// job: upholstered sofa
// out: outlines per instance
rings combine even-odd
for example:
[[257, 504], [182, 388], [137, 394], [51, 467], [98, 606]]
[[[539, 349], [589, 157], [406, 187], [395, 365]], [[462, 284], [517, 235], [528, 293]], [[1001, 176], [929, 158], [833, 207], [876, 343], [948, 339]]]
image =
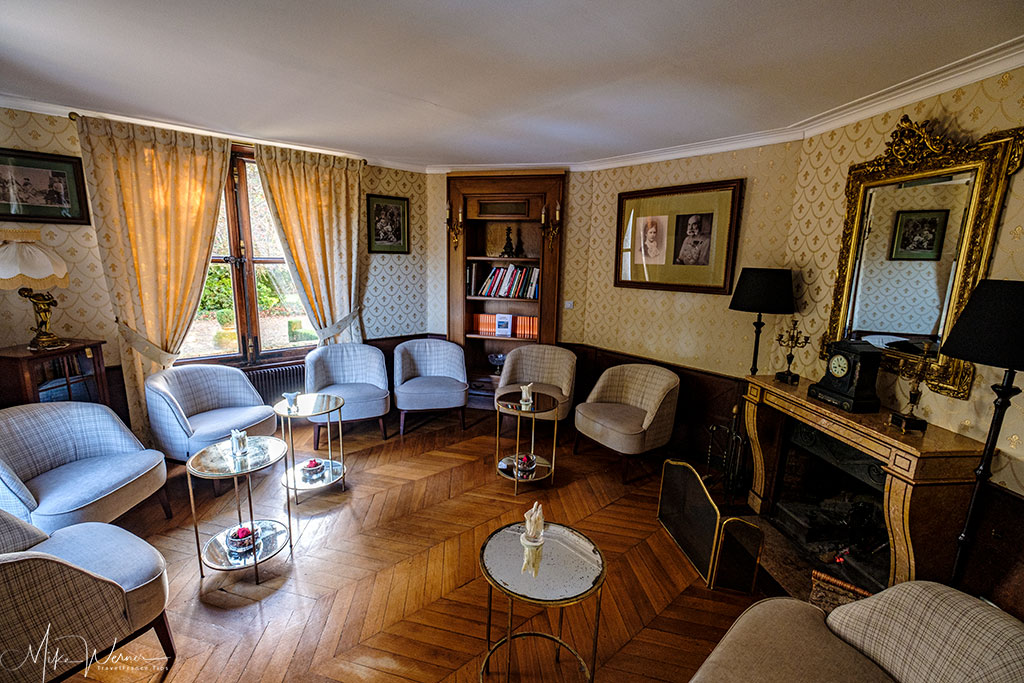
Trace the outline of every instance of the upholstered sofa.
[[811, 604], [791, 598], [771, 598], [754, 604], [739, 617], [692, 679], [696, 683], [728, 682], [791, 683], [857, 682], [862, 683], [1017, 683], [1024, 681], [1024, 624], [994, 606], [949, 587], [932, 582], [916, 581], [899, 584], [868, 598], [838, 607], [828, 615]]
[[110, 522], [153, 494], [157, 494], [168, 518], [171, 514], [165, 490], [166, 470], [163, 453], [145, 448], [111, 409], [101, 404], [78, 402], [51, 402], [22, 405], [0, 410], [0, 508], [48, 532], [80, 522]]

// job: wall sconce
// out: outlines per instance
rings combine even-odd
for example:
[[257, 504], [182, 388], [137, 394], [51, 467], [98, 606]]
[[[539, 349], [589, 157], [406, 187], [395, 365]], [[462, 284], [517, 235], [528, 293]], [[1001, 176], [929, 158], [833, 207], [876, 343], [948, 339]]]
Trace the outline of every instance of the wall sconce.
[[463, 230], [463, 212], [461, 207], [459, 208], [456, 221], [452, 223], [451, 216], [451, 208], [450, 203], [446, 202], [446, 217], [445, 222], [452, 244], [452, 248], [457, 251]]
[[0, 289], [17, 290], [19, 295], [29, 300], [34, 308], [36, 327], [30, 328], [37, 333], [29, 343], [28, 348], [33, 351], [66, 347], [69, 343], [51, 332], [49, 326], [52, 307], [57, 305], [55, 298], [49, 293], [33, 291], [32, 287], [47, 289], [53, 287], [66, 287], [68, 283], [67, 265], [60, 257], [34, 243], [40, 239], [40, 230], [0, 230]]
[[561, 211], [560, 202], [556, 202], [553, 214], [553, 219], [549, 222], [547, 218], [547, 205], [545, 204], [542, 208], [540, 219], [542, 233], [544, 240], [548, 241], [548, 245], [549, 249], [553, 249], [561, 227]]

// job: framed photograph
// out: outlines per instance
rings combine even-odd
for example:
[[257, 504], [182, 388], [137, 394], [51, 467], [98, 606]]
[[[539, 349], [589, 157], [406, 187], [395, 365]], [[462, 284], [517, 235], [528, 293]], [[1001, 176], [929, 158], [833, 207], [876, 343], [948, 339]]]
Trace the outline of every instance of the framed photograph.
[[367, 203], [368, 253], [387, 253], [406, 254], [410, 253], [408, 220], [409, 220], [409, 198], [367, 194]]
[[919, 210], [897, 211], [889, 255], [890, 260], [906, 260], [937, 261], [941, 259], [949, 210]]
[[743, 178], [712, 182], [627, 192], [618, 194], [617, 242], [615, 272], [615, 286], [725, 294], [731, 292], [744, 182]]
[[0, 149], [0, 221], [24, 221], [28, 222], [86, 224], [90, 223], [81, 158], [26, 151], [13, 149]]

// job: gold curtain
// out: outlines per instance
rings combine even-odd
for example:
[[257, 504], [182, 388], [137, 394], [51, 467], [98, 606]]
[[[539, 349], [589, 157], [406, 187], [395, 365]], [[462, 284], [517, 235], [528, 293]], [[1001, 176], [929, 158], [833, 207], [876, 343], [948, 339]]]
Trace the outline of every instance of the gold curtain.
[[148, 375], [173, 364], [197, 309], [213, 246], [217, 216], [229, 164], [230, 144], [228, 140], [81, 116], [77, 123], [98, 245], [119, 330], [118, 337], [132, 426], [135, 433], [148, 436], [148, 421], [145, 409], [144, 380]]
[[361, 341], [356, 293], [357, 279], [357, 256], [362, 160], [257, 144], [255, 157], [269, 205], [285, 252], [285, 258], [310, 321], [317, 333], [321, 344], [346, 339]]

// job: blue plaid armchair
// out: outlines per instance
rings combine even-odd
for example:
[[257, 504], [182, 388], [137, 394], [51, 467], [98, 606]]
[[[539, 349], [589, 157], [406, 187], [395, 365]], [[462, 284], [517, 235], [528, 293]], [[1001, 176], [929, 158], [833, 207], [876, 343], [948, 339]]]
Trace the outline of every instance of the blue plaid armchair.
[[160, 449], [171, 459], [183, 462], [206, 446], [228, 439], [232, 429], [246, 430], [249, 436], [270, 436], [276, 432], [276, 416], [272, 407], [265, 405], [260, 396], [242, 371], [234, 367], [204, 364], [170, 368], [153, 374], [145, 380], [145, 391], [151, 431]]
[[463, 349], [455, 343], [437, 339], [416, 339], [399, 344], [394, 350], [394, 389], [396, 406], [400, 411], [400, 434], [404, 434], [406, 412], [432, 410], [460, 409], [461, 425], [465, 429], [465, 415], [464, 410], [468, 400], [468, 383]]
[[[176, 654], [165, 609], [169, 592], [165, 560], [158, 551], [142, 539], [114, 525], [90, 522], [64, 527], [50, 535], [0, 509], [0, 650], [4, 655], [0, 664], [0, 680], [23, 683], [62, 678], [86, 665], [95, 668], [113, 649], [151, 629], [155, 629], [169, 668]], [[28, 657], [29, 653], [40, 648], [48, 633], [50, 659]], [[97, 656], [90, 664], [78, 663], [86, 651]], [[65, 657], [52, 658], [57, 646]]]
[[[387, 438], [384, 417], [390, 411], [390, 395], [384, 353], [379, 349], [370, 345], [354, 343], [329, 344], [310, 351], [305, 357], [305, 393], [323, 393], [341, 397], [345, 402], [340, 414], [343, 423], [377, 418], [383, 441]], [[337, 413], [307, 418], [315, 425], [313, 442], [314, 450], [319, 447], [321, 428], [327, 420], [337, 420]]]
[[145, 448], [111, 409], [101, 404], [78, 402], [51, 402], [22, 405], [0, 410], [0, 508], [48, 532], [77, 523], [90, 521], [110, 522], [156, 492], [167, 516], [171, 517], [165, 490], [166, 470], [163, 453]]

